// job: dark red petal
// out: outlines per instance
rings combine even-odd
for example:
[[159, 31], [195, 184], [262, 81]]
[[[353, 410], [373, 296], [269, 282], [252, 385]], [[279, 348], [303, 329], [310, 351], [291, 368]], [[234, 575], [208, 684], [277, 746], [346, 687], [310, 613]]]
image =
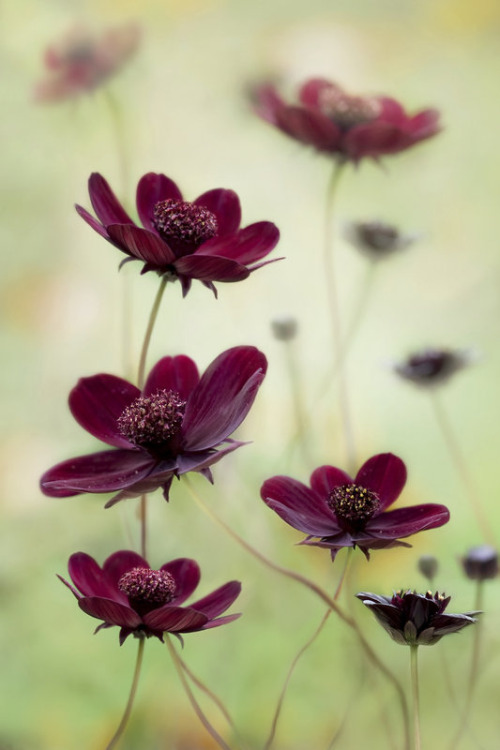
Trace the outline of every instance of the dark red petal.
[[224, 238], [215, 237], [202, 245], [196, 254], [202, 255], [219, 256], [232, 259], [243, 265], [254, 263], [267, 255], [278, 243], [280, 235], [278, 228], [271, 222], [263, 221], [252, 224], [241, 230], [237, 234]]
[[136, 199], [137, 209], [140, 219], [144, 227], [152, 232], [156, 231], [152, 222], [153, 212], [156, 203], [169, 199], [178, 201], [182, 201], [182, 195], [175, 182], [163, 174], [158, 174], [150, 172], [144, 175], [140, 180], [137, 187]]
[[178, 558], [163, 565], [160, 569], [170, 573], [174, 578], [176, 586], [175, 603], [177, 606], [183, 603], [194, 591], [198, 585], [200, 578], [200, 570], [198, 564], [194, 560], [187, 558]]
[[320, 150], [335, 151], [339, 144], [342, 132], [334, 122], [320, 112], [299, 107], [287, 106], [277, 113], [278, 126], [291, 136]]
[[112, 599], [116, 598], [115, 595], [115, 590], [108, 582], [102, 570], [97, 563], [94, 558], [83, 552], [79, 552], [71, 555], [68, 564], [68, 570], [72, 581], [84, 596], [100, 596]]
[[381, 109], [375, 121], [376, 122], [380, 122], [382, 121], [398, 127], [403, 127], [408, 119], [404, 109], [398, 101], [389, 97], [380, 96], [375, 99]]
[[239, 198], [234, 191], [225, 189], [214, 189], [199, 196], [194, 202], [195, 205], [204, 207], [216, 215], [218, 226], [217, 236], [225, 236], [229, 234], [233, 234], [238, 230], [241, 220], [241, 210]]
[[250, 273], [246, 267], [233, 260], [218, 256], [214, 257], [196, 252], [191, 255], [187, 255], [180, 258], [173, 264], [177, 272], [180, 274], [204, 281], [234, 282], [242, 280], [248, 277]]
[[97, 216], [104, 226], [111, 224], [126, 224], [133, 225], [132, 221], [111, 189], [107, 181], [99, 173], [94, 173], [90, 176], [88, 185], [91, 202]]
[[253, 97], [255, 100], [255, 111], [261, 118], [273, 124], [277, 125], [277, 112], [285, 106], [283, 101], [274, 86], [268, 84], [264, 84], [256, 88], [253, 92]]
[[175, 357], [165, 357], [158, 361], [149, 374], [144, 389], [144, 395], [148, 396], [159, 389], [172, 390], [178, 393], [185, 401], [199, 382], [199, 376], [197, 367], [193, 360], [184, 355], [179, 355]]
[[445, 506], [437, 504], [423, 504], [385, 512], [370, 519], [365, 527], [365, 532], [381, 538], [403, 538], [427, 529], [440, 527], [449, 521], [450, 513]]
[[241, 583], [237, 581], [231, 581], [218, 588], [203, 598], [191, 604], [191, 608], [201, 612], [206, 615], [210, 621], [227, 610], [236, 599], [241, 592]]
[[198, 385], [192, 393], [187, 404], [182, 429], [185, 451], [198, 451], [213, 447], [229, 436], [241, 423], [250, 409], [267, 369], [267, 359], [256, 347], [242, 346], [230, 349], [224, 352], [215, 359], [204, 373]]
[[440, 123], [439, 125], [440, 114], [438, 110], [434, 109], [427, 109], [418, 113], [410, 119], [407, 129], [415, 140], [421, 140], [432, 136], [440, 132]]
[[334, 513], [330, 511], [323, 498], [305, 485], [289, 477], [283, 476], [276, 476], [265, 481], [261, 489], [261, 497], [268, 506], [273, 510], [288, 524], [299, 530], [316, 537], [330, 536], [334, 535], [340, 531]]
[[333, 488], [335, 487], [353, 483], [353, 481], [347, 473], [338, 468], [326, 465], [315, 470], [311, 476], [310, 482], [312, 489], [322, 497], [327, 498]]
[[377, 455], [369, 459], [360, 469], [354, 481], [356, 484], [366, 488], [377, 494], [380, 500], [380, 506], [377, 512], [379, 513], [394, 502], [400, 494], [406, 482], [407, 474], [404, 462], [394, 454], [388, 453]]
[[71, 392], [69, 398], [70, 409], [77, 422], [85, 429], [100, 440], [112, 446], [119, 448], [132, 448], [130, 442], [120, 434], [117, 425], [117, 421], [124, 409], [140, 396], [140, 389], [123, 379], [109, 374], [99, 374], [94, 376], [80, 379]]
[[104, 238], [109, 240], [109, 237], [106, 228], [99, 222], [85, 209], [79, 205], [75, 205], [76, 210], [83, 220], [88, 224], [97, 232]]
[[325, 79], [317, 78], [306, 81], [299, 90], [299, 99], [302, 104], [312, 107], [320, 107], [323, 92], [327, 91], [335, 94], [342, 93], [342, 89], [337, 85]]
[[78, 600], [78, 603], [81, 609], [90, 616], [103, 620], [107, 624], [130, 628], [137, 628], [142, 622], [140, 616], [128, 606], [119, 603], [106, 598], [94, 597], [85, 597]]
[[49, 469], [41, 478], [41, 488], [44, 494], [53, 497], [68, 497], [86, 492], [93, 493], [112, 492], [129, 487], [143, 479], [150, 473], [155, 464], [154, 460], [147, 454], [141, 451], [132, 451], [116, 449], [91, 454], [67, 460]]
[[403, 129], [391, 124], [379, 120], [350, 128], [343, 140], [343, 149], [349, 156], [355, 160], [365, 157], [376, 157], [401, 151], [414, 144], [412, 140]]
[[208, 622], [203, 626], [202, 626], [201, 630], [211, 629], [222, 625], [227, 624], [241, 617], [241, 613], [234, 614], [215, 619]]
[[164, 632], [182, 632], [201, 628], [207, 621], [207, 616], [191, 608], [177, 607], [169, 605], [165, 605], [146, 614], [143, 619], [146, 624], [152, 629]]
[[203, 451], [198, 451], [191, 453], [182, 453], [177, 458], [177, 464], [176, 475], [180, 476], [191, 471], [196, 471], [206, 475], [206, 471], [209, 467], [218, 462], [226, 455], [247, 443], [231, 440], [227, 440], [227, 445], [217, 450], [210, 449]]
[[172, 263], [175, 259], [175, 255], [166, 243], [157, 235], [145, 229], [132, 225], [116, 224], [112, 224], [107, 227], [110, 238], [117, 244], [123, 248], [132, 255], [145, 262], [161, 268]]
[[109, 582], [126, 602], [128, 598], [118, 590], [118, 583], [121, 577], [127, 572], [135, 567], [146, 568], [151, 568], [146, 560], [136, 552], [128, 550], [121, 550], [114, 553], [106, 559], [103, 565], [103, 571], [107, 581]]

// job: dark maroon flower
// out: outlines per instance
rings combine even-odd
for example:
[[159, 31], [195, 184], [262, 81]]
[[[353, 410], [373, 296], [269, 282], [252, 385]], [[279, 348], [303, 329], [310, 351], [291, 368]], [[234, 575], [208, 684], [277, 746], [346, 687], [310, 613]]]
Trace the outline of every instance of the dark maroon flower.
[[356, 162], [365, 157], [379, 158], [384, 155], [398, 153], [439, 132], [439, 113], [434, 109], [425, 109], [410, 117], [396, 100], [383, 96], [350, 96], [338, 85], [324, 79], [310, 79], [303, 84], [299, 92], [299, 104], [286, 104], [272, 85], [262, 85], [255, 93], [257, 114], [291, 137], [322, 152], [332, 154], [340, 159]]
[[144, 558], [132, 551], [123, 550], [114, 553], [105, 560], [102, 569], [92, 557], [82, 552], [75, 553], [69, 558], [68, 569], [73, 586], [59, 575], [60, 580], [74, 593], [82, 610], [89, 615], [103, 621], [96, 631], [114, 626], [120, 626], [120, 646], [131, 633], [136, 637], [156, 637], [163, 641], [163, 633], [167, 632], [176, 635], [217, 627], [237, 619], [241, 615], [237, 614], [220, 617], [233, 603], [241, 591], [241, 584], [236, 581], [229, 582], [189, 606], [181, 606], [195, 590], [200, 580], [200, 568], [193, 559], [179, 558], [166, 563], [158, 570], [152, 570]]
[[252, 405], [267, 368], [266, 357], [254, 347], [242, 346], [225, 351], [216, 358], [200, 378], [196, 365], [188, 356], [164, 357], [153, 367], [142, 391], [127, 381], [109, 374], [101, 374], [81, 379], [69, 395], [69, 405], [74, 417], [87, 431], [113, 448], [109, 450], [67, 460], [49, 469], [41, 479], [42, 492], [53, 497], [66, 497], [86, 493], [117, 493], [105, 506], [110, 506], [121, 500], [153, 491], [161, 486], [166, 500], [174, 476], [178, 477], [190, 471], [200, 472], [212, 481], [209, 467], [243, 444], [229, 438], [246, 416]]
[[272, 261], [259, 262], [274, 248], [279, 239], [279, 231], [272, 222], [261, 221], [240, 229], [241, 211], [238, 196], [232, 190], [214, 189], [204, 193], [192, 202], [185, 201], [175, 182], [162, 174], [149, 173], [143, 176], [137, 186], [137, 210], [144, 229], [136, 225], [123, 208], [106, 181], [100, 174], [94, 173], [89, 180], [89, 194], [97, 219], [80, 206], [76, 206], [77, 212], [93, 229], [128, 256], [128, 260], [138, 260], [143, 262], [142, 274], [152, 270], [173, 280], [180, 279], [184, 297], [189, 290], [193, 279], [197, 279], [215, 292], [214, 282], [235, 282], [247, 278], [251, 272]]
[[416, 234], [403, 234], [397, 227], [393, 225], [378, 221], [359, 222], [351, 222], [345, 227], [344, 235], [348, 242], [372, 260], [377, 261], [388, 257], [397, 252], [406, 248], [418, 239]]
[[494, 578], [498, 575], [499, 570], [498, 551], [488, 545], [481, 545], [470, 549], [467, 553], [461, 560], [464, 572], [469, 579], [481, 581]]
[[449, 520], [449, 511], [444, 505], [424, 504], [387, 511], [398, 497], [406, 482], [406, 467], [402, 460], [390, 453], [373, 456], [360, 468], [354, 480], [342, 470], [331, 466], [323, 466], [315, 470], [311, 476], [311, 488], [287, 476], [277, 476], [265, 481], [261, 489], [261, 496], [265, 503], [290, 525], [309, 535], [300, 543], [331, 549], [332, 561], [342, 547], [359, 547], [369, 559], [368, 550], [409, 545], [398, 540], [424, 530], [441, 526]]
[[404, 361], [394, 365], [394, 371], [404, 379], [423, 387], [432, 387], [446, 382], [456, 373], [468, 366], [474, 359], [473, 353], [465, 350], [455, 350], [428, 348], [412, 354]]
[[47, 71], [45, 78], [36, 85], [34, 95], [36, 100], [43, 103], [51, 103], [74, 97], [90, 92], [102, 84], [124, 65], [136, 50], [139, 42], [140, 28], [133, 23], [107, 29], [99, 36], [82, 27], [74, 27], [58, 42], [47, 49], [44, 60]]
[[476, 611], [462, 614], [445, 614], [444, 612], [451, 598], [442, 594], [427, 592], [424, 596], [408, 590], [395, 593], [391, 598], [363, 592], [356, 595], [373, 613], [378, 621], [398, 644], [415, 646], [436, 644], [444, 635], [457, 632], [467, 626], [476, 622], [475, 616], [481, 613]]

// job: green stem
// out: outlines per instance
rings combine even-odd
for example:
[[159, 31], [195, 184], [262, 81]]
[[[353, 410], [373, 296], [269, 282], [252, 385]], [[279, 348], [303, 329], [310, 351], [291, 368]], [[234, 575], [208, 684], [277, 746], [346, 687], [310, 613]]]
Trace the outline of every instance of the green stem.
[[140, 525], [140, 531], [141, 539], [140, 543], [141, 555], [144, 559], [147, 559], [147, 495], [143, 494], [140, 499], [139, 511]]
[[167, 276], [163, 276], [161, 279], [160, 285], [154, 300], [149, 319], [142, 347], [138, 372], [138, 386], [141, 390], [144, 386], [147, 355], [152, 334], [162, 299], [168, 280]]
[[411, 671], [412, 703], [413, 725], [413, 746], [412, 750], [421, 750], [420, 721], [419, 696], [418, 669], [418, 645], [410, 645], [410, 667]]
[[132, 684], [127, 704], [123, 715], [119, 725], [114, 735], [104, 750], [111, 750], [116, 747], [125, 730], [127, 724], [131, 713], [137, 689], [142, 664], [145, 640], [145, 638], [139, 638], [139, 643], [135, 668]]

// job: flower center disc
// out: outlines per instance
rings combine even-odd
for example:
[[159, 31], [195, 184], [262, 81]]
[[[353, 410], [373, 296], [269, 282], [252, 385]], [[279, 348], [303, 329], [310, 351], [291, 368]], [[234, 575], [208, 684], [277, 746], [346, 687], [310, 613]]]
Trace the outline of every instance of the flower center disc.
[[341, 128], [346, 130], [353, 126], [369, 122], [377, 118], [380, 113], [380, 103], [375, 99], [367, 97], [353, 97], [349, 96], [339, 89], [333, 87], [324, 90], [320, 96], [320, 109], [337, 124]]
[[202, 244], [216, 235], [218, 230], [218, 224], [216, 216], [206, 208], [184, 201], [169, 199], [156, 203], [153, 210], [153, 223], [160, 236], [168, 243], [172, 250], [180, 255], [192, 252]]
[[141, 396], [134, 401], [126, 408], [118, 419], [118, 428], [121, 434], [136, 446], [155, 452], [161, 451], [167, 441], [179, 431], [183, 420], [186, 403], [177, 392], [163, 389], [155, 392], [148, 397]]
[[363, 487], [353, 484], [348, 484], [336, 487], [330, 492], [328, 504], [334, 512], [338, 519], [345, 522], [349, 525], [358, 527], [364, 525], [374, 514], [380, 506], [380, 502], [377, 494]]
[[171, 601], [175, 595], [176, 587], [174, 578], [168, 571], [136, 567], [128, 571], [119, 579], [118, 586], [119, 590], [126, 594], [131, 602], [161, 606]]

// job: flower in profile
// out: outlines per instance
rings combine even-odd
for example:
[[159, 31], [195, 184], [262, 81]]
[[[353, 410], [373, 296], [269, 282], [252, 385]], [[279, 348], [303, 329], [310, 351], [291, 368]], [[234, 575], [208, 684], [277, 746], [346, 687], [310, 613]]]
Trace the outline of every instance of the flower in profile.
[[369, 550], [409, 545], [399, 540], [424, 530], [441, 526], [449, 520], [449, 511], [445, 506], [436, 504], [423, 504], [389, 511], [386, 509], [396, 501], [406, 482], [406, 467], [401, 459], [390, 453], [375, 455], [363, 464], [354, 479], [341, 469], [330, 466], [323, 466], [315, 470], [311, 476], [311, 488], [287, 476], [277, 476], [265, 481], [261, 489], [261, 496], [265, 503], [281, 517], [285, 522], [308, 535], [301, 544], [331, 549], [332, 561], [342, 547], [359, 547], [369, 559]]
[[413, 646], [424, 645], [433, 645], [446, 635], [457, 632], [467, 626], [476, 622], [475, 616], [481, 613], [476, 611], [462, 614], [448, 614], [444, 612], [451, 598], [441, 594], [428, 592], [424, 595], [402, 590], [396, 593], [391, 597], [385, 597], [369, 593], [363, 592], [356, 595], [373, 613], [378, 621], [395, 641], [400, 644]]
[[446, 382], [456, 373], [465, 368], [473, 362], [475, 358], [471, 351], [432, 348], [428, 348], [412, 354], [404, 361], [393, 366], [394, 371], [402, 378], [424, 388], [436, 386]]
[[461, 560], [463, 569], [468, 579], [481, 581], [494, 578], [498, 575], [499, 569], [498, 552], [492, 547], [488, 545], [481, 545], [469, 549], [467, 553]]
[[152, 369], [142, 391], [129, 382], [113, 375], [103, 374], [82, 378], [70, 393], [69, 404], [72, 414], [82, 427], [113, 449], [67, 460], [49, 469], [41, 478], [41, 491], [52, 497], [67, 497], [85, 493], [117, 493], [107, 502], [106, 508], [121, 500], [151, 492], [161, 486], [167, 500], [172, 479], [191, 471], [199, 472], [212, 481], [210, 466], [243, 444], [229, 438], [246, 416], [252, 405], [267, 368], [266, 357], [254, 347], [242, 346], [227, 350], [217, 357], [200, 378], [196, 365], [188, 356], [163, 357]]
[[347, 224], [344, 231], [344, 235], [347, 241], [353, 246], [371, 259], [375, 261], [386, 258], [391, 255], [413, 244], [417, 240], [417, 235], [413, 234], [404, 234], [395, 226], [390, 224], [378, 221], [361, 221], [359, 222], [351, 222]]
[[36, 102], [51, 103], [75, 97], [90, 92], [101, 85], [121, 68], [137, 49], [140, 36], [140, 29], [136, 24], [130, 23], [108, 29], [98, 36], [84, 27], [76, 27], [71, 30], [57, 43], [49, 47], [45, 53], [45, 64], [47, 71], [45, 77], [37, 83], [34, 94]]
[[108, 183], [100, 174], [94, 173], [89, 180], [89, 194], [97, 219], [80, 206], [76, 206], [77, 212], [92, 228], [127, 256], [126, 260], [140, 260], [143, 264], [142, 273], [153, 271], [172, 280], [180, 279], [184, 297], [189, 290], [193, 279], [198, 279], [216, 294], [213, 282], [235, 282], [247, 278], [251, 272], [272, 261], [259, 262], [275, 247], [279, 239], [279, 231], [273, 223], [264, 220], [240, 229], [241, 209], [238, 197], [232, 190], [214, 189], [204, 193], [191, 202], [185, 200], [175, 182], [163, 174], [149, 173], [140, 178], [137, 188], [137, 211], [143, 226], [137, 226], [128, 215], [112, 191]]
[[376, 159], [385, 155], [398, 153], [438, 133], [440, 129], [438, 110], [426, 109], [409, 116], [400, 103], [386, 96], [350, 96], [338, 85], [326, 79], [309, 79], [300, 87], [298, 104], [286, 104], [273, 85], [262, 85], [254, 91], [256, 113], [289, 136], [324, 153], [330, 154], [343, 161], [359, 162], [362, 158], [369, 157]]
[[89, 615], [103, 621], [94, 632], [114, 626], [120, 627], [120, 646], [130, 634], [137, 638], [155, 636], [162, 641], [164, 632], [176, 635], [214, 628], [237, 619], [241, 615], [237, 614], [220, 617], [231, 605], [240, 594], [241, 584], [236, 581], [229, 582], [188, 606], [182, 606], [197, 588], [200, 578], [200, 568], [194, 560], [187, 558], [179, 558], [166, 563], [158, 570], [152, 570], [144, 558], [132, 551], [121, 550], [108, 557], [101, 568], [93, 558], [82, 552], [75, 553], [69, 558], [68, 569], [72, 584], [58, 576], [77, 598], [80, 609]]

